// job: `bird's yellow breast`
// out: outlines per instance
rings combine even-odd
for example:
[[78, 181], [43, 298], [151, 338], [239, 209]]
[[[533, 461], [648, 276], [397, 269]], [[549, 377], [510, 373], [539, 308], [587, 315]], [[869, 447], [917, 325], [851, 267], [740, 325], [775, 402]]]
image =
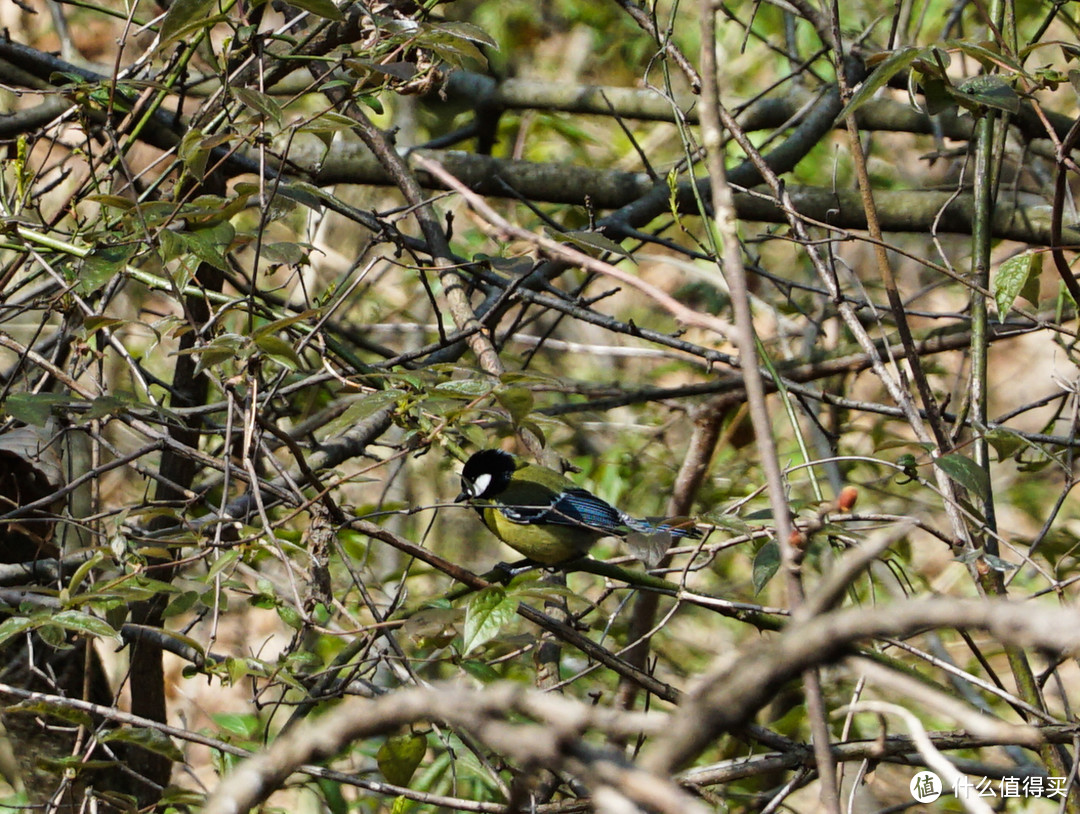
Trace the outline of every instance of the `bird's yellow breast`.
[[602, 535], [590, 529], [564, 525], [543, 524], [533, 525], [516, 523], [507, 518], [497, 507], [489, 506], [482, 509], [482, 518], [485, 524], [495, 535], [523, 555], [541, 564], [550, 565], [567, 561], [584, 555]]

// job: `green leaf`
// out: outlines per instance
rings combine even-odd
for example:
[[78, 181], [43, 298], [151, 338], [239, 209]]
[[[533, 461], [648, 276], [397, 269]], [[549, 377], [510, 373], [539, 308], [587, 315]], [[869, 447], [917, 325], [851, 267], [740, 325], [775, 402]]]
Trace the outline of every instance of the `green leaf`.
[[1022, 66], [1011, 57], [1001, 52], [993, 42], [974, 43], [974, 42], [950, 39], [945, 42], [945, 48], [958, 50], [972, 57], [988, 70], [992, 69], [996, 66], [1001, 66], [1020, 74], [1027, 76]]
[[968, 107], [972, 104], [997, 109], [1014, 114], [1019, 111], [1020, 97], [1013, 88], [1000, 76], [994, 74], [977, 76], [969, 79], [956, 88], [949, 89], [950, 94], [960, 100], [968, 102]]
[[49, 622], [68, 630], [88, 635], [115, 639], [118, 643], [122, 641], [119, 632], [103, 620], [81, 611], [75, 610], [66, 610], [49, 616]]
[[235, 236], [235, 228], [226, 220], [213, 226], [196, 230], [187, 235], [190, 250], [201, 260], [218, 269], [227, 270], [227, 262], [224, 256]]
[[99, 316], [90, 316], [85, 319], [83, 323], [83, 327], [86, 337], [90, 337], [98, 330], [111, 328], [116, 326], [129, 324], [128, 320], [119, 319], [111, 317]]
[[262, 118], [272, 121], [279, 127], [283, 124], [283, 116], [281, 108], [274, 99], [267, 95], [250, 88], [238, 88], [235, 92], [238, 99], [246, 106], [257, 112]]
[[50, 418], [54, 407], [64, 406], [73, 403], [73, 399], [65, 393], [49, 393], [14, 393], [8, 396], [3, 405], [6, 413], [17, 420], [40, 427], [44, 427]]
[[389, 783], [399, 786], [407, 786], [427, 751], [427, 741], [423, 736], [413, 733], [389, 737], [377, 751], [376, 760], [380, 772]]
[[926, 110], [929, 115], [936, 115], [956, 106], [957, 102], [951, 94], [952, 88], [944, 81], [938, 78], [930, 77], [924, 77], [919, 81], [923, 91]]
[[136, 206], [135, 202], [127, 198], [121, 196], [108, 194], [95, 194], [86, 196], [81, 200], [97, 202], [103, 206], [129, 211]]
[[178, 150], [178, 154], [186, 167], [193, 176], [200, 179], [204, 176], [207, 162], [211, 151], [204, 146], [204, 133], [196, 128], [191, 128], [183, 135]]
[[1029, 250], [1009, 258], [1000, 264], [994, 277], [992, 291], [997, 308], [999, 323], [1004, 321], [1017, 296], [1026, 284], [1036, 258], [1042, 255]]
[[469, 675], [483, 683], [491, 683], [500, 679], [499, 673], [486, 662], [474, 659], [463, 659], [460, 665]]
[[447, 32], [457, 37], [473, 41], [487, 46], [497, 51], [499, 50], [498, 42], [481, 28], [471, 23], [458, 21], [442, 21], [436, 26], [437, 30]]
[[756, 594], [760, 592], [777, 573], [781, 564], [779, 544], [774, 540], [768, 540], [759, 549], [754, 559], [752, 573], [752, 581]]
[[985, 433], [985, 439], [994, 449], [998, 456], [998, 460], [1002, 461], [1013, 456], [1019, 449], [1028, 447], [1029, 442], [1017, 433], [1003, 428], [997, 428]]
[[440, 32], [433, 35], [427, 34], [417, 39], [424, 46], [428, 48], [439, 58], [455, 68], [465, 68], [467, 62], [475, 62], [481, 70], [486, 69], [488, 64], [486, 57], [480, 49], [467, 39], [445, 32]]
[[1023, 298], [1033, 305], [1037, 306], [1041, 298], [1041, 281], [1043, 269], [1043, 263], [1044, 253], [1040, 252], [1035, 252], [1032, 260], [1030, 272], [1026, 282], [1018, 295]]
[[213, 713], [209, 716], [217, 726], [225, 732], [244, 739], [248, 739], [258, 737], [262, 730], [262, 725], [257, 715], [249, 713]]
[[298, 611], [290, 605], [282, 604], [278, 604], [276, 608], [279, 618], [289, 626], [295, 630], [301, 630], [304, 626], [304, 622]]
[[240, 358], [247, 355], [240, 352], [248, 345], [246, 338], [232, 333], [224, 333], [201, 347], [181, 351], [177, 352], [185, 355], [195, 355], [200, 358], [196, 366], [196, 372], [200, 372], [205, 369], [217, 366], [231, 360]]
[[123, 412], [136, 406], [136, 401], [131, 397], [105, 395], [97, 397], [91, 401], [89, 410], [84, 417], [87, 421], [107, 416], [114, 416], [122, 414]]
[[303, 182], [295, 182], [288, 184], [280, 184], [277, 190], [279, 195], [316, 211], [322, 211], [323, 206], [322, 202], [323, 198], [327, 193], [311, 184]]
[[308, 11], [316, 15], [330, 20], [337, 21], [342, 19], [342, 14], [335, 4], [329, 0], [289, 0], [288, 5]]
[[208, 570], [205, 580], [209, 583], [219, 574], [226, 570], [231, 568], [241, 556], [240, 551], [235, 548], [227, 551], [217, 558]]
[[167, 735], [160, 731], [153, 728], [124, 726], [114, 730], [107, 730], [99, 735], [99, 742], [120, 742], [134, 744], [150, 752], [162, 755], [175, 762], [182, 762], [183, 754]]
[[68, 723], [81, 726], [94, 727], [93, 718], [85, 711], [73, 709], [64, 705], [41, 700], [28, 700], [4, 708], [4, 713], [13, 713], [32, 714], [36, 716], [49, 716]]
[[987, 472], [972, 459], [959, 453], [950, 453], [934, 460], [934, 464], [959, 484], [983, 500], [989, 499], [990, 493], [990, 481]]
[[497, 401], [506, 409], [515, 425], [520, 423], [533, 410], [534, 398], [532, 393], [528, 388], [518, 387], [498, 388], [494, 394]]
[[[324, 802], [330, 814], [348, 814], [349, 810], [349, 806], [342, 792], [342, 784], [339, 782], [332, 781], [327, 778], [317, 778], [316, 781]], [[199, 806], [196, 802], [193, 806]]]
[[1018, 569], [1020, 566], [1016, 563], [1010, 562], [996, 556], [985, 553], [983, 559], [991, 569], [1004, 573]]
[[315, 309], [309, 309], [302, 312], [268, 322], [254, 329], [251, 333], [251, 337], [257, 337], [268, 334], [272, 334], [298, 323], [304, 322], [319, 315], [319, 310]]
[[199, 597], [199, 593], [195, 591], [185, 591], [173, 599], [162, 612], [163, 618], [170, 618], [185, 613], [193, 607], [198, 601]]
[[463, 653], [468, 653], [498, 636], [502, 629], [515, 615], [518, 603], [508, 598], [501, 587], [493, 586], [480, 591], [467, 605], [463, 639]]
[[835, 119], [836, 123], [842, 122], [847, 116], [854, 112], [874, 96], [880, 88], [884, 87], [892, 77], [909, 67], [914, 60], [920, 55], [920, 49], [913, 47], [907, 47], [893, 52], [872, 71], [855, 92], [848, 103]]
[[303, 245], [293, 242], [276, 242], [262, 245], [262, 257], [272, 262], [288, 265], [299, 265], [307, 260], [308, 254]]
[[36, 626], [37, 622], [31, 618], [25, 617], [11, 617], [0, 623], [0, 644]]
[[[344, 115], [331, 110], [327, 110], [320, 114], [313, 120], [298, 128], [299, 132], [309, 132], [316, 133], [349, 130], [356, 126], [356, 121]], [[319, 89], [324, 89], [332, 82]]]
[[280, 337], [273, 335], [262, 335], [255, 339], [256, 346], [270, 357], [284, 366], [294, 371], [301, 369], [305, 367], [304, 361], [296, 352], [291, 343]]
[[466, 379], [454, 380], [438, 384], [433, 390], [440, 393], [464, 396], [471, 398], [486, 395], [491, 392], [494, 386], [490, 380], [483, 378], [478, 379]]
[[184, 28], [202, 21], [210, 24], [208, 12], [214, 4], [215, 0], [175, 0], [169, 6], [160, 28], [160, 43], [163, 47], [171, 40], [179, 35]]
[[114, 277], [123, 273], [128, 262], [135, 253], [137, 247], [131, 243], [127, 245], [101, 245], [97, 247], [81, 261], [78, 273], [78, 282], [75, 290], [83, 296], [87, 296], [99, 290]]
[[591, 256], [596, 256], [603, 253], [612, 253], [632, 260], [631, 255], [621, 245], [599, 233], [590, 231], [578, 230], [561, 233], [548, 230], [550, 235], [555, 239], [567, 241]]
[[366, 395], [351, 404], [342, 414], [327, 425], [319, 434], [324, 440], [338, 435], [387, 406], [395, 404], [409, 395], [406, 391], [398, 389], [388, 389]]

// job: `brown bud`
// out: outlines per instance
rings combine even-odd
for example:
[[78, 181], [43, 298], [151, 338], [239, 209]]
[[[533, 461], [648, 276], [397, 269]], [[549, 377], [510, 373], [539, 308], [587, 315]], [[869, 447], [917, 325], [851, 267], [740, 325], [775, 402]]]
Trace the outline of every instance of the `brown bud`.
[[858, 498], [858, 491], [857, 487], [848, 485], [842, 489], [836, 501], [837, 507], [844, 512], [850, 512], [854, 507]]

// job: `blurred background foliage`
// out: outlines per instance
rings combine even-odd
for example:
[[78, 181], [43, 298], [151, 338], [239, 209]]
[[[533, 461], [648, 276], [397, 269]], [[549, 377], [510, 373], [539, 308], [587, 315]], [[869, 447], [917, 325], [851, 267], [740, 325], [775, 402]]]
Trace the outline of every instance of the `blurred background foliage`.
[[[193, 807], [238, 760], [224, 746], [260, 749], [291, 719], [332, 710], [337, 699], [443, 680], [528, 682], [615, 709], [671, 708], [590, 653], [514, 614], [518, 601], [545, 608], [606, 650], [682, 691], [719, 655], [769, 636], [797, 603], [781, 574], [781, 551], [742, 382], [735, 337], [665, 308], [669, 296], [695, 314], [735, 326], [729, 280], [710, 239], [709, 195], [697, 124], [702, 29], [697, 6], [568, 0], [413, 3], [49, 2], [5, 5], [0, 56], [5, 160], [0, 178], [0, 375], [6, 476], [0, 638], [12, 666], [1, 678], [12, 757], [3, 768], [11, 804]], [[1069, 4], [908, 2], [843, 4], [839, 21], [809, 4], [716, 3], [719, 97], [767, 159], [795, 156], [780, 174], [799, 214], [787, 219], [773, 185], [735, 180], [737, 221], [758, 340], [772, 388], [767, 407], [810, 592], [845, 551], [885, 539], [884, 553], [850, 585], [843, 603], [871, 607], [907, 596], [993, 596], [1072, 604], [1080, 520], [1074, 500], [1076, 304], [1053, 269], [1073, 257], [1047, 237], [1056, 218], [1066, 247], [1077, 241], [1070, 158], [1076, 26]], [[481, 574], [510, 554], [454, 498], [461, 458], [488, 445], [539, 457], [636, 516], [692, 515], [708, 533], [703, 544], [674, 547], [662, 575], [737, 605], [737, 612], [663, 598], [658, 609], [642, 608], [634, 580], [586, 571], [526, 575], [506, 587], [450, 598], [466, 569]], [[450, 728], [426, 723], [395, 739], [360, 740], [335, 765], [350, 776], [294, 780], [271, 804], [334, 811], [432, 810], [503, 801], [535, 775]], [[1076, 666], [1032, 657], [1034, 676], [993, 639], [943, 630], [868, 650], [1004, 721], [1069, 724]], [[696, 761], [725, 779], [691, 786], [719, 809], [770, 811], [780, 805], [833, 808], [814, 767], [734, 771], [741, 757], [779, 746], [744, 734], [715, 741]], [[855, 189], [859, 159], [841, 120], [835, 65], [847, 61], [849, 86], [878, 88], [853, 106], [902, 308], [893, 307]], [[915, 751], [890, 753], [872, 772], [869, 746], [835, 780], [860, 812], [906, 804]], [[823, 667], [824, 727], [836, 743], [874, 738], [889, 727], [873, 716], [835, 713], [864, 695], [894, 698], [847, 667]], [[1061, 776], [1073, 758], [1067, 752], [967, 744], [950, 752], [973, 775]], [[803, 684], [787, 684], [753, 720], [805, 750], [814, 724]], [[586, 252], [650, 285], [646, 290], [560, 261], [537, 246], [536, 235]], [[415, 154], [439, 161], [478, 188], [508, 229], [416, 165]], [[583, 788], [543, 777], [529, 789], [536, 802], [569, 811]], [[874, 345], [922, 418], [908, 421], [870, 362]], [[906, 700], [930, 730], [959, 727], [915, 696]], [[602, 541], [593, 558], [641, 571], [616, 540]], [[723, 155], [735, 179], [748, 156], [727, 130]], [[898, 362], [902, 322], [920, 345], [919, 358]], [[211, 746], [164, 736], [157, 722], [211, 738]], [[591, 731], [586, 738], [636, 757], [639, 746]], [[927, 379], [940, 419], [915, 394], [919, 373]], [[608, 93], [583, 113], [580, 100], [597, 85]], [[19, 710], [19, 688], [49, 697]], [[972, 216], [972, 201], [985, 191], [995, 206]], [[991, 74], [997, 83], [971, 88], [963, 80]], [[941, 110], [925, 114], [931, 82]], [[75, 716], [79, 698], [102, 706]], [[855, 485], [859, 507], [837, 497]], [[624, 652], [648, 630], [647, 647]]]

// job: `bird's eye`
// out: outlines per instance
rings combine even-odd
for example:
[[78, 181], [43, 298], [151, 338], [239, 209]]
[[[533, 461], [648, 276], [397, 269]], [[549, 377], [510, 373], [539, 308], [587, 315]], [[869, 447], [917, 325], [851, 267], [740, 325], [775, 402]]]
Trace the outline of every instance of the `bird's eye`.
[[493, 477], [488, 473], [482, 473], [470, 485], [470, 494], [473, 498], [481, 496], [486, 492], [490, 485]]

